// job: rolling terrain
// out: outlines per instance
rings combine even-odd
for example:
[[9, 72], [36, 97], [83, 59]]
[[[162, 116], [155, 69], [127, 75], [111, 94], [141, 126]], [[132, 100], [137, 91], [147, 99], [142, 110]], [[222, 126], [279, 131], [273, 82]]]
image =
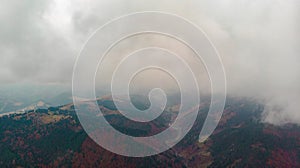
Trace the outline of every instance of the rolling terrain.
[[[12, 114], [0, 117], [0, 167], [119, 167], [300, 167], [300, 126], [289, 124], [282, 126], [276, 126], [260, 122], [261, 113], [264, 107], [255, 101], [246, 99], [236, 99], [232, 98], [228, 100], [222, 117], [217, 128], [211, 136], [205, 142], [199, 142], [199, 134], [210, 103], [203, 103], [200, 107], [198, 117], [193, 127], [183, 140], [174, 147], [158, 155], [142, 158], [125, 157], [110, 152], [97, 145], [93, 140], [88, 137], [80, 124], [75, 112], [73, 104], [69, 104], [62, 106], [45, 109], [30, 110], [22, 114]], [[147, 136], [155, 134], [162, 131], [167, 128], [169, 123], [173, 121], [177, 114], [178, 105], [169, 105], [161, 116], [152, 122], [141, 125], [131, 122], [120, 114], [116, 109], [110, 98], [106, 97], [98, 100], [99, 107], [103, 112], [107, 121], [116, 129], [124, 133], [136, 136]], [[135, 103], [141, 108], [145, 108], [149, 105], [143, 101]], [[109, 136], [110, 132], [107, 132], [103, 137]]]

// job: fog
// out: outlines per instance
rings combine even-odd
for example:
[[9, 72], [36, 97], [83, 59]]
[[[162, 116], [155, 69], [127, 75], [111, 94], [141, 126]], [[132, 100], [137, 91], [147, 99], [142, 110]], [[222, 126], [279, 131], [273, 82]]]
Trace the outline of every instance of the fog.
[[[223, 62], [226, 73], [228, 95], [236, 97], [249, 97], [257, 99], [266, 105], [262, 121], [277, 124], [282, 124], [291, 122], [300, 124], [300, 109], [297, 104], [300, 99], [300, 25], [299, 2], [295, 0], [258, 0], [198, 1], [163, 0], [141, 1], [103, 0], [99, 1], [85, 0], [64, 1], [60, 0], [48, 1], [31, 0], [33, 1], [2, 0], [0, 8], [0, 85], [7, 85], [19, 83], [50, 85], [61, 85], [71, 87], [73, 66], [81, 48], [96, 29], [111, 19], [128, 13], [142, 11], [160, 11], [173, 13], [186, 18], [196, 24], [204, 30], [217, 49]], [[137, 37], [120, 44], [110, 55], [109, 60], [104, 61], [101, 67], [108, 70], [99, 74], [97, 82], [99, 87], [105, 90], [109, 88], [108, 80], [113, 68], [124, 54], [132, 50], [155, 43], [165, 47], [176, 48], [190, 64], [195, 73], [200, 75], [198, 80], [201, 84], [202, 90], [209, 90], [208, 80], [202, 63], [192, 59], [192, 53], [175, 41], [161, 37], [148, 35], [143, 37]], [[165, 82], [166, 75], [156, 71], [138, 75], [135, 80], [135, 84], [136, 91], [156, 85], [150, 81], [164, 81], [163, 87], [174, 87], [174, 81]], [[173, 62], [165, 62], [171, 66]]]

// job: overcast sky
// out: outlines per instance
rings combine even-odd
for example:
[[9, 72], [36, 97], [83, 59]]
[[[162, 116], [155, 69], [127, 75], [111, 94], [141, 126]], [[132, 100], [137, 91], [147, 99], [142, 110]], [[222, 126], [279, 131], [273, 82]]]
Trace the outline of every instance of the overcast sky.
[[206, 1], [196, 0], [192, 1], [172, 0], [155, 0], [147, 1], [133, 0], [129, 1], [119, 0], [103, 0], [99, 1], [85, 0], [42, 0], [21, 1], [17, 0], [2, 0], [0, 7], [0, 83], [25, 83], [60, 84], [70, 85], [72, 77], [72, 70], [76, 57], [84, 43], [93, 32], [97, 28], [109, 20], [121, 15], [139, 11], [152, 10], [168, 12], [183, 16], [203, 28], [218, 50], [222, 58], [226, 70], [228, 85], [228, 93], [232, 95], [253, 97], [264, 100], [266, 104], [265, 121], [276, 123], [294, 122], [300, 124], [300, 109], [298, 105], [300, 98], [300, 32], [300, 20], [299, 15], [300, 3], [296, 0], [248, 0]]

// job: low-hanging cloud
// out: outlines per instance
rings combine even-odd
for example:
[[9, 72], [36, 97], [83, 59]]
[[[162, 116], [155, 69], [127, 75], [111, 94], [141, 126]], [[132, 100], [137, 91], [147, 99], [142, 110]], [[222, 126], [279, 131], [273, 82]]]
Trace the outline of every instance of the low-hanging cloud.
[[273, 0], [211, 1], [191, 1], [167, 0], [143, 1], [135, 0], [131, 1], [113, 0], [94, 1], [88, 0], [63, 1], [59, 0], [51, 1], [42, 1], [34, 0], [29, 2], [4, 0], [0, 7], [0, 83], [28, 82], [39, 83], [60, 83], [70, 85], [73, 65], [81, 47], [95, 29], [112, 18], [132, 12], [150, 10], [169, 12], [185, 17], [203, 28], [220, 53], [225, 67], [228, 85], [228, 94], [234, 96], [241, 96], [254, 97], [266, 104], [263, 121], [279, 124], [290, 122], [300, 123], [300, 109], [297, 104], [300, 99], [300, 59], [299, 12], [300, 6], [296, 0]]

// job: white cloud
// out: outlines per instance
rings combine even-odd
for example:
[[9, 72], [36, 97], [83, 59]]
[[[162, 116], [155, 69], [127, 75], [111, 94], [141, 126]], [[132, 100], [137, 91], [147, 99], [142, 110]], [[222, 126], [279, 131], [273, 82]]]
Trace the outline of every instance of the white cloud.
[[26, 81], [37, 83], [63, 83], [70, 84], [72, 75], [72, 68], [77, 55], [84, 42], [95, 29], [112, 18], [132, 12], [147, 10], [163, 11], [177, 14], [186, 17], [203, 28], [215, 44], [221, 54], [227, 73], [229, 94], [240, 96], [246, 96], [255, 97], [266, 101], [267, 106], [265, 114], [266, 121], [280, 123], [289, 121], [300, 122], [299, 109], [296, 102], [300, 99], [300, 78], [299, 15], [299, 3], [295, 0], [262, 0], [196, 1], [164, 0], [146, 1], [134, 0], [130, 1], [116, 0], [86, 1], [80, 0], [30, 1], [4, 0], [0, 7], [0, 83]]

